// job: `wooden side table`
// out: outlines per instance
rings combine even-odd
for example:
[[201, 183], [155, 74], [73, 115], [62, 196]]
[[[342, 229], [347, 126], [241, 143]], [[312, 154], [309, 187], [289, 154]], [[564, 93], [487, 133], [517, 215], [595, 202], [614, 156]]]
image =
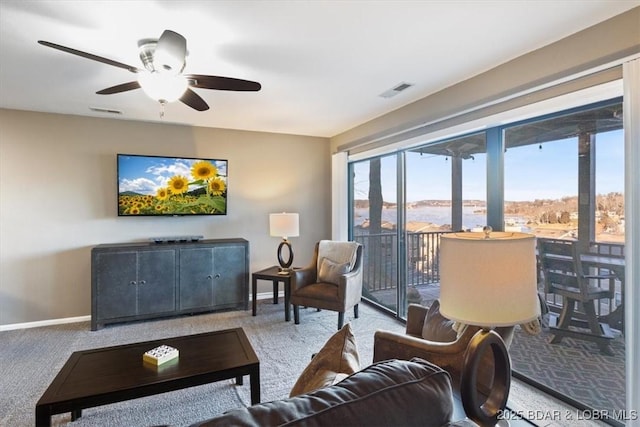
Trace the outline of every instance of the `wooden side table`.
[[279, 266], [272, 266], [272, 267], [252, 273], [252, 316], [257, 316], [257, 280], [268, 280], [273, 282], [273, 303], [278, 304], [278, 287], [280, 281], [284, 286], [285, 304], [284, 302], [285, 314], [285, 321], [290, 321], [290, 303], [291, 281], [291, 274], [280, 274]]

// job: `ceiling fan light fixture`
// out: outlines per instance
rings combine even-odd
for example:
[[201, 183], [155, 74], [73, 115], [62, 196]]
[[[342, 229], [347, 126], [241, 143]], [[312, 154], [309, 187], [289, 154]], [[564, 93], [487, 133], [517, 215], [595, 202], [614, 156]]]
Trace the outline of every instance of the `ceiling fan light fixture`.
[[162, 104], [179, 100], [184, 104], [197, 111], [207, 111], [209, 107], [205, 100], [188, 87], [203, 89], [230, 91], [259, 91], [262, 85], [258, 82], [228, 77], [197, 74], [182, 75], [188, 53], [186, 46], [186, 40], [182, 35], [170, 30], [165, 30], [159, 39], [142, 39], [138, 41], [139, 55], [144, 68], [142, 69], [104, 57], [43, 40], [38, 40], [39, 44], [74, 55], [126, 70], [137, 75], [136, 80], [123, 83], [97, 91], [98, 95], [108, 95], [131, 91], [142, 88], [147, 95]]
[[188, 81], [184, 76], [155, 72], [140, 72], [138, 78], [138, 82], [145, 93], [151, 98], [160, 102], [173, 102], [178, 100], [185, 92], [188, 86]]

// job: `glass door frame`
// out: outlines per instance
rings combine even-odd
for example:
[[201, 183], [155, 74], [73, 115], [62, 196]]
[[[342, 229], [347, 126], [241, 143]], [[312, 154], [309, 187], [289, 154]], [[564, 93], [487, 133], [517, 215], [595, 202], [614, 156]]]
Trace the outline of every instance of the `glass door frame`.
[[[504, 206], [505, 200], [504, 155], [505, 151], [504, 132], [509, 128], [587, 110], [622, 102], [622, 97], [615, 97], [609, 99], [535, 116], [524, 120], [515, 121], [484, 129], [486, 141], [486, 180], [487, 190], [486, 194], [487, 224], [497, 231], [504, 230], [505, 219]], [[354, 161], [348, 161], [348, 219], [348, 233], [350, 241], [354, 239], [354, 177], [353, 164], [389, 156], [396, 155], [396, 190], [397, 222], [395, 252], [397, 256], [396, 283], [396, 308], [395, 312], [381, 305], [374, 303], [402, 320], [406, 320], [408, 275], [406, 241], [406, 152], [419, 146], [417, 145]], [[445, 137], [423, 144], [424, 147], [431, 147], [455, 139], [475, 134], [483, 130], [475, 130], [460, 135]], [[593, 221], [593, 212], [587, 220]]]

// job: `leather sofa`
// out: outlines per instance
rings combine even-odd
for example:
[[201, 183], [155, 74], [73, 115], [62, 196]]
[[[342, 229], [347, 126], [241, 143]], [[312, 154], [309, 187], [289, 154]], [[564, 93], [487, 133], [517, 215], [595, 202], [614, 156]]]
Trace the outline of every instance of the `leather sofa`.
[[460, 401], [453, 395], [450, 375], [443, 369], [422, 359], [416, 358], [409, 361], [393, 359], [375, 363], [349, 376], [338, 383], [286, 399], [263, 403], [244, 408], [229, 411], [217, 417], [195, 424], [191, 427], [240, 426], [252, 427], [277, 426], [414, 426], [429, 427], [452, 426], [475, 426], [476, 424], [465, 418], [464, 412], [460, 412]]

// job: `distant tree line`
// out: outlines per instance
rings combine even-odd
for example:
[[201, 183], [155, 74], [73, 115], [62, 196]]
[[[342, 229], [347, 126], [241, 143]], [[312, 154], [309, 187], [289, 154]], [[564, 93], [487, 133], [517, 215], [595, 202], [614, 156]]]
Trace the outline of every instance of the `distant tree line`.
[[[529, 221], [546, 224], [568, 224], [572, 222], [571, 213], [578, 213], [578, 196], [568, 196], [560, 199], [536, 199], [532, 201], [505, 201], [505, 214], [524, 217]], [[370, 178], [369, 199], [359, 199], [354, 201], [355, 208], [369, 208], [371, 221], [372, 233], [380, 227], [382, 207], [391, 208], [396, 207], [395, 203], [386, 202], [382, 200], [381, 188], [378, 177], [380, 170], [378, 162], [372, 161], [370, 169]], [[605, 227], [610, 228], [616, 225], [620, 217], [624, 216], [624, 195], [619, 192], [613, 192], [596, 196], [596, 208], [600, 213], [599, 223]], [[417, 206], [443, 205], [443, 201], [425, 200], [413, 203]]]
[[[549, 224], [568, 224], [572, 222], [571, 213], [578, 211], [578, 196], [572, 196], [559, 199], [537, 199], [533, 201], [511, 202], [505, 203], [505, 213], [513, 215], [523, 216], [531, 221]], [[624, 197], [622, 193], [616, 192], [596, 196], [596, 208], [600, 213], [599, 223], [606, 227], [611, 227], [617, 224], [617, 218], [624, 216]]]

